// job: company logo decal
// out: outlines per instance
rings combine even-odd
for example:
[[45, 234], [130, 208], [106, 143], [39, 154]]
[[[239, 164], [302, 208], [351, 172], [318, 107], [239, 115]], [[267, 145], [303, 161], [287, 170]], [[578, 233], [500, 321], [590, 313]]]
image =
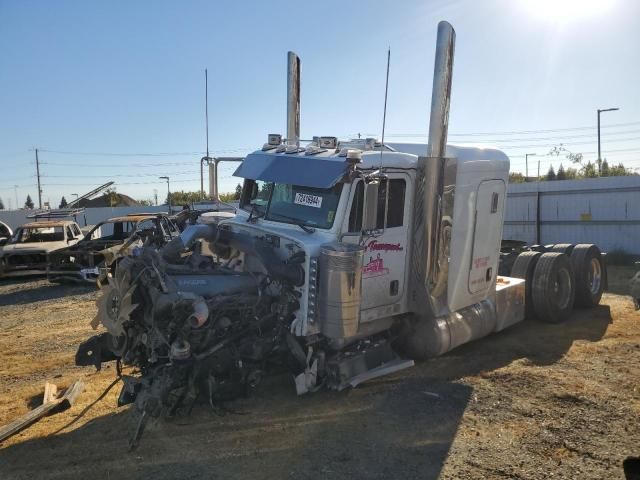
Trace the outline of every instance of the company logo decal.
[[389, 273], [389, 269], [384, 267], [384, 262], [379, 253], [376, 258], [370, 257], [369, 262], [363, 267], [362, 272], [364, 278], [368, 278], [386, 275]]
[[365, 246], [365, 251], [382, 251], [386, 252], [391, 251], [402, 251], [403, 247], [399, 243], [395, 244], [387, 243], [381, 243], [376, 240], [372, 240]]

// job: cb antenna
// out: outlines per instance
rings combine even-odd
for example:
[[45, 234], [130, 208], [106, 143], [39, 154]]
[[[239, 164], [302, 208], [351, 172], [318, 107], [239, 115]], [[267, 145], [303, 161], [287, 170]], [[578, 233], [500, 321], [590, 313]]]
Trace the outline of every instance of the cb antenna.
[[382, 160], [384, 148], [384, 140], [386, 120], [387, 103], [388, 91], [389, 78], [390, 62], [390, 46], [387, 53], [386, 80], [385, 88], [384, 105], [383, 116], [382, 133], [382, 137], [381, 141], [382, 147], [380, 153], [380, 164], [379, 169], [382, 170]]
[[205, 67], [205, 111], [206, 133], [206, 154], [207, 160], [209, 157], [209, 136], [208, 113], [208, 72]]
[[200, 159], [200, 191], [202, 196], [204, 197], [204, 165], [206, 162], [209, 166], [210, 157], [209, 156], [209, 136], [208, 113], [208, 72], [205, 67], [205, 108], [206, 142], [206, 156]]

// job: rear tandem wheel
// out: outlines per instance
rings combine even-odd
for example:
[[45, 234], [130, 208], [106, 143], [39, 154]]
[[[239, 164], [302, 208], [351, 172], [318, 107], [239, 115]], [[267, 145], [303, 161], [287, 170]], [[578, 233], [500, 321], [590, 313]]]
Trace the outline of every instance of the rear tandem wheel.
[[517, 256], [511, 270], [511, 277], [523, 279], [525, 280], [525, 319], [531, 319], [535, 318], [535, 313], [533, 307], [532, 295], [533, 273], [538, 260], [542, 253], [535, 251], [526, 251]]
[[574, 244], [564, 244], [560, 243], [562, 244], [554, 244], [554, 245], [550, 247], [549, 251], [552, 252], [563, 253], [570, 256], [574, 248]]
[[599, 248], [593, 244], [578, 244], [574, 248], [570, 256], [575, 275], [576, 290], [575, 305], [581, 307], [592, 308], [598, 305], [602, 296], [604, 290], [606, 277], [606, 268]]
[[547, 323], [559, 323], [565, 320], [570, 316], [573, 309], [576, 291], [574, 273], [570, 259], [567, 255], [557, 252], [549, 252], [541, 255], [538, 260], [533, 273], [531, 292], [532, 306], [537, 318]]

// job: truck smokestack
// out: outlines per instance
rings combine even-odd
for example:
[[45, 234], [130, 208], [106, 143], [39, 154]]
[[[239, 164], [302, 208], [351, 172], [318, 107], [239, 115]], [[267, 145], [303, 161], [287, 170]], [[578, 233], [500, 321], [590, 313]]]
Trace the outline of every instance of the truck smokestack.
[[287, 145], [294, 145], [299, 146], [300, 136], [300, 69], [301, 65], [300, 58], [294, 52], [288, 51], [287, 79], [287, 124], [286, 141]]
[[427, 157], [442, 157], [446, 156], [446, 150], [452, 79], [452, 74], [455, 44], [455, 32], [450, 23], [441, 20], [438, 25], [431, 105]]
[[446, 150], [455, 38], [454, 28], [448, 23], [443, 21], [438, 24], [429, 130], [429, 141], [425, 157], [419, 157], [418, 179], [415, 196], [416, 212], [414, 217], [412, 266], [415, 290], [411, 298], [418, 311], [417, 305], [427, 303], [432, 306], [432, 314], [437, 317], [448, 314], [446, 294], [448, 275], [448, 252], [451, 216], [448, 211], [452, 210], [453, 192], [445, 187], [456, 179], [446, 178], [448, 171], [451, 176], [451, 168], [447, 169]]
[[442, 314], [446, 311], [444, 307], [448, 277], [448, 243], [450, 239], [445, 227], [446, 219], [445, 204], [449, 203], [445, 197], [446, 184], [450, 182], [445, 181], [447, 139], [455, 39], [455, 31], [448, 22], [442, 21], [438, 24], [429, 130], [429, 140], [425, 162], [425, 187], [422, 200], [424, 206], [425, 216], [424, 232], [425, 236], [426, 250], [424, 270], [426, 274], [425, 283], [433, 304], [438, 302], [439, 306], [434, 305], [436, 314]]

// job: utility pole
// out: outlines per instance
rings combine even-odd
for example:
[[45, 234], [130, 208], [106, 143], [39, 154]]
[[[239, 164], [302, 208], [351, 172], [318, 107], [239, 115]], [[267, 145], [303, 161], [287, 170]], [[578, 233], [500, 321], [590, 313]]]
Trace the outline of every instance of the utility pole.
[[540, 160], [538, 160], [537, 172], [538, 182], [540, 178]]
[[525, 181], [527, 181], [529, 175], [528, 174], [528, 156], [535, 156], [538, 154], [534, 153], [526, 153], [525, 156], [525, 168], [526, 170]]
[[36, 147], [35, 152], [36, 163], [37, 175], [38, 193], [38, 197], [39, 209], [42, 209], [42, 200], [41, 195], [42, 193], [40, 180], [39, 163], [38, 154], [38, 150]]
[[18, 195], [17, 191], [18, 185], [14, 185], [15, 198], [16, 204], [16, 210], [20, 209], [19, 208], [18, 197]]
[[601, 166], [602, 162], [601, 155], [601, 143], [600, 120], [600, 113], [610, 111], [616, 111], [620, 109], [616, 107], [617, 108], [597, 109], [597, 135], [598, 157], [597, 161], [598, 165], [598, 176], [601, 176]]
[[169, 210], [169, 214], [171, 214], [172, 210], [171, 201], [170, 182], [170, 178], [167, 176], [160, 176], [159, 179], [168, 181], [167, 182], [167, 189], [168, 195], [167, 197]]
[[157, 189], [153, 189], [154, 199], [154, 203], [157, 207], [158, 203], [158, 191]]

